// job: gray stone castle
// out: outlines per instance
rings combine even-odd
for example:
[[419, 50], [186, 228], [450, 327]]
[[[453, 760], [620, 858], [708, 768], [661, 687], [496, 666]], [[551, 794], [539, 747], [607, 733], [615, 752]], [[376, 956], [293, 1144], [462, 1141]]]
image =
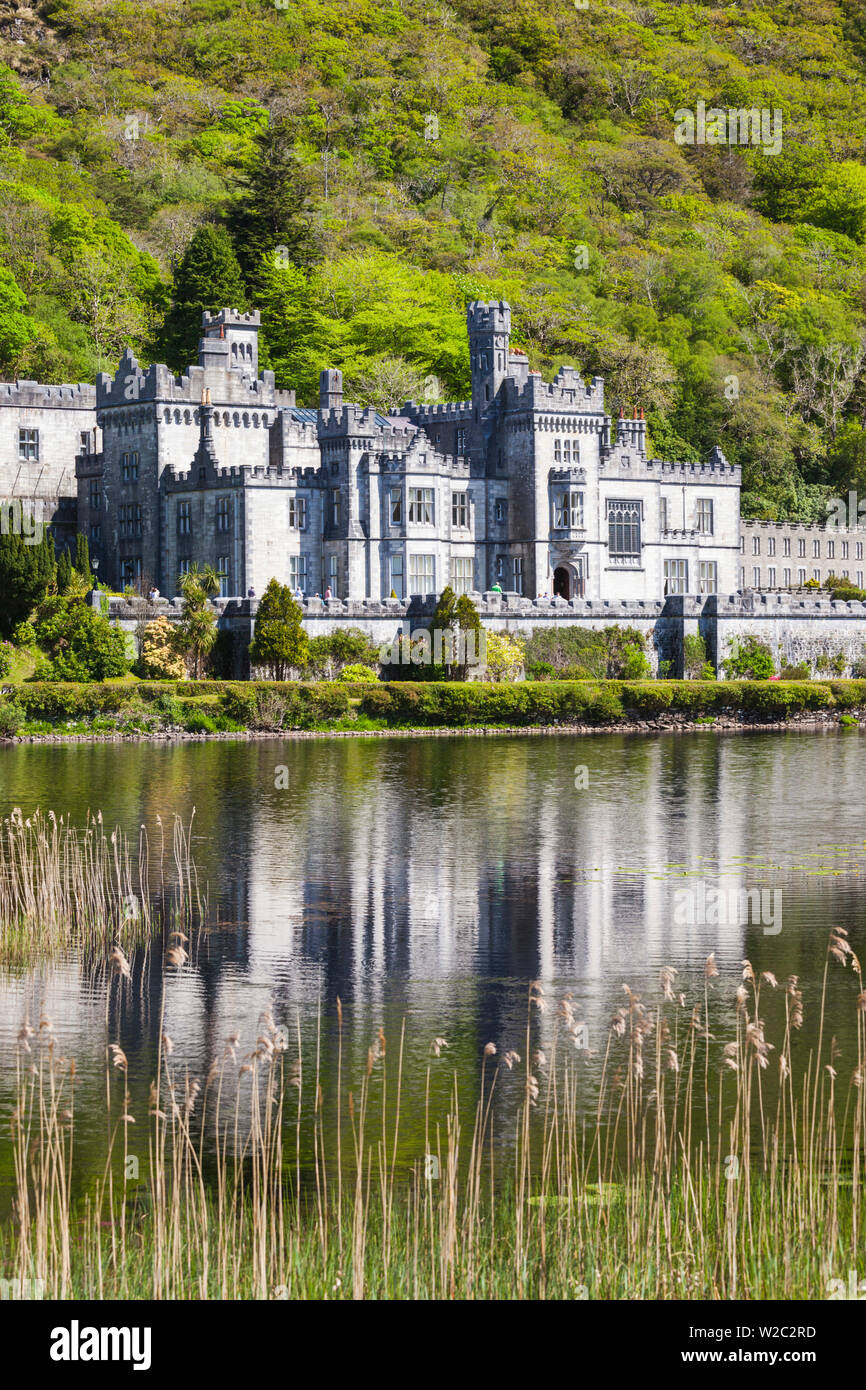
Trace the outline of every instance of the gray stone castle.
[[258, 370], [259, 315], [228, 309], [204, 315], [198, 361], [179, 379], [163, 364], [142, 368], [128, 349], [115, 371], [90, 384], [46, 386], [31, 382], [0, 385], [0, 498], [38, 502], [62, 542], [81, 530], [88, 536], [99, 579], [113, 588], [177, 595], [180, 576], [192, 565], [212, 564], [222, 575], [223, 598], [259, 595], [273, 576], [305, 596], [367, 602], [425, 599], [449, 585], [459, 593], [502, 593], [537, 599], [615, 603], [654, 602], [676, 595], [706, 597], [754, 588], [795, 588], [851, 558], [850, 577], [861, 583], [862, 531], [828, 540], [817, 529], [740, 521], [740, 469], [728, 464], [718, 447], [703, 465], [648, 458], [643, 411], [615, 419], [605, 412], [604, 382], [566, 366], [548, 383], [510, 343], [510, 308], [505, 302], [473, 302], [467, 307], [472, 399], [445, 405], [408, 402], [386, 414], [344, 401], [340, 371], [322, 372], [318, 409], [297, 407], [294, 392], [276, 391], [273, 373]]
[[204, 317], [198, 362], [178, 379], [162, 364], [143, 369], [127, 350], [114, 375], [102, 374], [93, 387], [43, 387], [31, 382], [1, 388], [13, 458], [0, 461], [0, 494], [45, 497], [59, 533], [77, 528], [87, 533], [100, 580], [114, 587], [177, 593], [179, 576], [195, 562], [219, 569], [225, 597], [260, 593], [272, 576], [309, 596], [375, 600], [430, 595], [449, 585], [460, 594], [499, 590], [536, 598], [633, 600], [734, 591], [740, 578], [739, 473], [716, 448], [705, 465], [664, 462], [647, 457], [644, 412], [615, 420], [605, 412], [603, 381], [564, 367], [549, 384], [510, 343], [510, 308], [500, 301], [468, 305], [472, 400], [444, 405], [407, 403], [387, 414], [344, 401], [340, 371], [322, 372], [318, 410], [296, 406], [294, 393], [275, 390], [273, 372], [258, 372], [259, 315], [225, 309]]

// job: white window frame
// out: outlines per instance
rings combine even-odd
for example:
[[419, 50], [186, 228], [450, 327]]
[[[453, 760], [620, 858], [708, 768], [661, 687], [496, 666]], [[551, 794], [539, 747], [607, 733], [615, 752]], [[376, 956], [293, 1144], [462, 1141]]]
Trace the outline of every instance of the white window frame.
[[688, 560], [675, 557], [671, 557], [663, 561], [664, 589], [664, 595], [688, 594]]
[[430, 526], [434, 525], [434, 492], [432, 488], [412, 486], [409, 490], [408, 520], [410, 524]]
[[455, 594], [460, 595], [472, 592], [474, 588], [474, 559], [470, 556], [452, 556], [450, 563], [450, 576], [451, 586]]
[[573, 530], [582, 529], [584, 524], [584, 499], [582, 491], [575, 488], [557, 492], [554, 499], [554, 528], [559, 529], [566, 529]]
[[307, 591], [307, 557], [303, 554], [294, 554], [289, 556], [289, 585], [293, 592], [299, 588], [305, 595]]
[[696, 502], [696, 528], [699, 534], [708, 535], [714, 534], [714, 506], [712, 498], [698, 498]]
[[389, 576], [390, 580], [389, 591], [393, 590], [400, 601], [405, 600], [405, 574], [404, 557], [401, 553], [389, 556]]
[[229, 555], [217, 556], [216, 568], [220, 575], [220, 597], [227, 598], [231, 592], [231, 558]]
[[39, 462], [39, 429], [23, 427], [18, 429], [18, 459], [22, 461]]
[[703, 595], [718, 594], [718, 566], [716, 561], [703, 561], [699, 562], [699, 593]]
[[[642, 530], [643, 508], [639, 499], [625, 499], [607, 499], [606, 504], [606, 521], [608, 533], [608, 552], [611, 559], [634, 559], [642, 554]], [[620, 529], [623, 536], [628, 532], [632, 538], [628, 547], [615, 548], [614, 539], [614, 528]], [[637, 545], [635, 548], [633, 539], [635, 527], [637, 531]]]
[[414, 553], [409, 556], [409, 576], [408, 591], [410, 596], [419, 595], [423, 598], [426, 594], [435, 592], [435, 555]]

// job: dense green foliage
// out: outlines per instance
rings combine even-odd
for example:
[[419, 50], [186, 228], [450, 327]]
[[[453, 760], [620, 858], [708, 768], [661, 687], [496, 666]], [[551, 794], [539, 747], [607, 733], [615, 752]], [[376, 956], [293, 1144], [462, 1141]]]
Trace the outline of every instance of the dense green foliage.
[[9, 636], [17, 625], [28, 618], [35, 604], [41, 601], [56, 582], [57, 572], [53, 541], [46, 530], [39, 544], [28, 544], [28, 538], [21, 534], [0, 534], [0, 594], [2, 598], [0, 605], [0, 637]]
[[70, 600], [60, 595], [49, 595], [40, 606], [34, 621], [36, 642], [44, 654], [37, 664], [36, 676], [39, 680], [58, 681], [100, 681], [125, 674], [128, 666], [124, 633], [81, 599]]
[[596, 631], [583, 628], [534, 628], [524, 644], [524, 663], [527, 676], [534, 680], [556, 679], [573, 680], [620, 678], [634, 680], [649, 676], [650, 665], [645, 653], [645, 640], [637, 629], [613, 625]]
[[253, 640], [250, 646], [250, 660], [253, 666], [264, 668], [273, 679], [281, 681], [294, 669], [302, 669], [308, 664], [309, 640], [302, 626], [302, 611], [299, 604], [294, 600], [289, 586], [280, 584], [276, 579], [270, 579], [258, 607]]
[[361, 629], [350, 626], [337, 628], [333, 633], [313, 637], [309, 640], [307, 661], [308, 665], [306, 674], [316, 679], [329, 680], [339, 676], [347, 666], [366, 665], [378, 669], [379, 648]]
[[735, 649], [722, 663], [725, 674], [730, 679], [764, 680], [772, 676], [776, 670], [772, 653], [768, 645], [752, 635], [738, 642]]
[[492, 684], [483, 682], [372, 682], [336, 681], [330, 683], [198, 681], [82, 685], [28, 682], [0, 695], [0, 730], [4, 727], [3, 709], [11, 709], [16, 729], [22, 724], [30, 732], [100, 733], [104, 732], [153, 733], [170, 730], [205, 733], [249, 730], [259, 732], [330, 729], [358, 732], [394, 729], [498, 727], [516, 728], [616, 725], [636, 721], [710, 722], [721, 716], [749, 723], [780, 722], [809, 712], [822, 712], [848, 722], [852, 712], [866, 713], [866, 680], [785, 682], [701, 681], [553, 681]]
[[[866, 247], [866, 48], [862, 0], [771, 0], [721, 8], [696, 2], [578, 6], [555, 0], [435, 5], [426, 0], [301, 0], [279, 7], [268, 0], [159, 0], [135, 7], [122, 0], [47, 0], [0, 43], [0, 108], [0, 372], [54, 379], [89, 378], [131, 342], [144, 360], [168, 356], [177, 367], [194, 334], [193, 309], [220, 307], [235, 272], [224, 243], [212, 266], [184, 254], [200, 229], [228, 231], [242, 276], [241, 290], [264, 309], [264, 361], [309, 404], [322, 366], [340, 366], [348, 393], [384, 406], [414, 395], [466, 398], [470, 386], [463, 306], [470, 297], [507, 296], [514, 308], [515, 339], [547, 374], [566, 361], [608, 378], [608, 408], [647, 406], [652, 450], [661, 457], [699, 458], [716, 441], [745, 471], [746, 515], [817, 517], [827, 496], [866, 486], [866, 376], [864, 362]], [[782, 150], [674, 143], [675, 112], [698, 103], [781, 111]], [[179, 306], [165, 321], [174, 287]]]

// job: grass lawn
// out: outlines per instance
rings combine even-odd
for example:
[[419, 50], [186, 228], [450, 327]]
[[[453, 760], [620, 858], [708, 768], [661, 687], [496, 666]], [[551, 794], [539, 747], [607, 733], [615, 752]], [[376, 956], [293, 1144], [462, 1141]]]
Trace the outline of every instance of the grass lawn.
[[23, 648], [16, 648], [11, 659], [11, 665], [10, 670], [3, 683], [17, 685], [26, 680], [34, 671], [38, 654], [35, 649]]

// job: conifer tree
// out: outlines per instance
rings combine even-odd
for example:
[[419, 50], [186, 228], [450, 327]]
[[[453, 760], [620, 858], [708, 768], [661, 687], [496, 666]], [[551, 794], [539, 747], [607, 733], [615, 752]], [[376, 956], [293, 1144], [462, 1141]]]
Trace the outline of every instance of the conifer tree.
[[240, 269], [229, 236], [223, 228], [209, 225], [198, 229], [189, 242], [176, 272], [173, 291], [173, 304], [164, 322], [159, 349], [174, 372], [183, 372], [189, 364], [196, 361], [198, 346], [202, 333], [202, 313], [228, 307], [244, 310], [247, 301]]
[[20, 534], [0, 535], [0, 636], [7, 637], [18, 623], [28, 619], [33, 609], [56, 584], [57, 570], [53, 540], [46, 527], [39, 543], [35, 545], [27, 544], [25, 537]]
[[68, 550], [63, 549], [57, 563], [57, 585], [58, 593], [65, 593], [72, 578], [73, 568]]
[[293, 598], [289, 588], [273, 578], [267, 585], [257, 610], [254, 637], [249, 650], [251, 665], [267, 668], [272, 679], [284, 680], [292, 668], [302, 668], [308, 663], [309, 641], [302, 627], [302, 610]]
[[89, 546], [87, 536], [79, 532], [76, 537], [76, 543], [74, 567], [80, 575], [88, 580], [91, 580], [91, 572]]
[[313, 189], [312, 178], [295, 152], [288, 123], [278, 121], [256, 136], [256, 151], [250, 168], [243, 182], [241, 198], [232, 221], [233, 236], [238, 260], [251, 297], [264, 291], [268, 267], [265, 259], [280, 254], [289, 264], [303, 268], [311, 266], [319, 257], [311, 222], [310, 203]]

